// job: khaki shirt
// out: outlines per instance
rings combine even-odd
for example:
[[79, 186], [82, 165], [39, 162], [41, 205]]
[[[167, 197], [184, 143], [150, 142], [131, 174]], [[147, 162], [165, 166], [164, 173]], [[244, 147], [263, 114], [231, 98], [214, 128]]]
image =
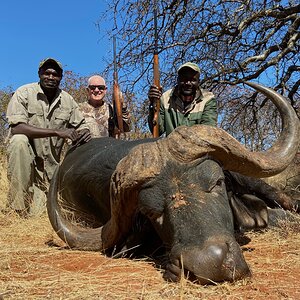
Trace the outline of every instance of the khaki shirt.
[[[15, 92], [8, 105], [6, 117], [10, 126], [20, 123], [28, 124], [39, 128], [60, 129], [75, 128], [80, 130], [85, 129], [89, 129], [81, 113], [77, 104], [71, 95], [64, 91], [59, 89], [57, 94], [50, 106], [46, 96], [41, 88], [39, 83], [32, 83], [20, 87]], [[44, 168], [49, 178], [52, 177], [55, 167], [59, 162], [64, 143], [64, 139], [56, 137], [49, 137], [45, 138], [32, 139], [31, 143], [37, 157], [43, 158]]]

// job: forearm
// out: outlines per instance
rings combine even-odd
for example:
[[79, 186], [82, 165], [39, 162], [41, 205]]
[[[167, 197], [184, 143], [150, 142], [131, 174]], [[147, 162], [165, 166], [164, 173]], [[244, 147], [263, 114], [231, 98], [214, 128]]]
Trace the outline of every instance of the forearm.
[[65, 139], [69, 139], [73, 142], [75, 142], [80, 143], [89, 141], [91, 139], [91, 135], [90, 134], [89, 129], [75, 130], [74, 128], [56, 129], [43, 128], [35, 127], [31, 125], [23, 123], [20, 123], [16, 125], [11, 127], [11, 132], [13, 135], [18, 134], [24, 134], [30, 139], [44, 138], [51, 137], [57, 137]]
[[130, 130], [131, 117], [128, 110], [127, 111], [127, 107], [125, 104], [122, 109], [122, 114], [123, 128], [124, 132], [129, 132]]
[[[128, 129], [129, 129], [131, 121], [131, 116], [128, 110], [126, 105], [124, 105], [122, 109], [122, 113], [123, 127], [125, 126], [127, 130]], [[125, 128], [124, 129], [126, 132]]]
[[29, 139], [42, 138], [57, 136], [58, 136], [58, 130], [43, 128], [35, 127], [31, 125], [23, 123], [18, 123], [20, 124], [14, 125], [11, 128], [11, 132], [13, 135], [18, 134], [22, 134], [26, 135]]

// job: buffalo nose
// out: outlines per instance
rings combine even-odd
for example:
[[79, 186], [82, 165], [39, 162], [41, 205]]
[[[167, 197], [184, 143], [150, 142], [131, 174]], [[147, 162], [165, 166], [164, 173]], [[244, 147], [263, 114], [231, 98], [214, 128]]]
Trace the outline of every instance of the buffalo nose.
[[181, 262], [181, 267], [184, 268], [185, 272], [194, 277], [202, 284], [224, 281], [233, 281], [250, 276], [250, 271], [248, 266], [246, 263], [240, 248], [238, 244], [234, 241], [230, 242], [208, 242], [202, 247], [195, 246], [186, 248], [178, 252], [176, 256], [170, 255], [176, 260]]

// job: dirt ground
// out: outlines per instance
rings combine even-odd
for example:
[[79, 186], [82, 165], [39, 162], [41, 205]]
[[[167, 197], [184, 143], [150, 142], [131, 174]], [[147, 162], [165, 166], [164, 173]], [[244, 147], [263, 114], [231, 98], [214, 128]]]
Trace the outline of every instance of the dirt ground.
[[[0, 300], [5, 299], [141, 299], [145, 300], [170, 299], [292, 299], [300, 299], [300, 289], [299, 285], [300, 271], [300, 220], [293, 223], [283, 223], [280, 228], [266, 230], [262, 232], [250, 232], [245, 235], [242, 246], [243, 252], [252, 272], [251, 278], [233, 283], [224, 283], [207, 286], [201, 286], [184, 279], [177, 283], [166, 283], [162, 277], [162, 270], [157, 269], [152, 261], [120, 258], [119, 259], [109, 258], [97, 252], [84, 252], [67, 249], [61, 240], [56, 235], [48, 221], [46, 214], [38, 218], [22, 219], [16, 215], [0, 213]], [[7, 190], [7, 182], [4, 167], [0, 171], [0, 209], [4, 207]]]

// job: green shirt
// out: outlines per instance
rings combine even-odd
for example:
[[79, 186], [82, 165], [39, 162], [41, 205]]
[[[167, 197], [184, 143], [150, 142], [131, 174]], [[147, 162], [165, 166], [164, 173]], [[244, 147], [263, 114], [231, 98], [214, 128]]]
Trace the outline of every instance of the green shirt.
[[161, 136], [164, 132], [168, 135], [177, 127], [183, 125], [191, 126], [197, 124], [202, 124], [214, 126], [217, 126], [217, 105], [216, 100], [213, 93], [203, 89], [198, 88], [195, 98], [189, 105], [185, 106], [178, 94], [177, 87], [176, 87], [165, 92], [162, 96], [160, 101], [159, 126], [159, 132]]

